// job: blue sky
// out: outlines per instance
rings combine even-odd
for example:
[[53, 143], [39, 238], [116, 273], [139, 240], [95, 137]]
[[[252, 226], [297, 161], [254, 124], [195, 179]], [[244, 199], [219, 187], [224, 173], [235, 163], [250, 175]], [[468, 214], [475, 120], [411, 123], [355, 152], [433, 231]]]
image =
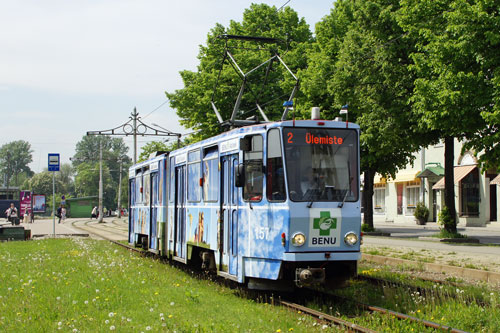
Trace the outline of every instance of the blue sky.
[[[89, 130], [106, 130], [125, 123], [135, 106], [142, 117], [150, 114], [142, 120], [148, 124], [156, 123], [174, 132], [190, 132], [178, 125], [178, 118], [167, 103], [155, 112], [150, 112], [167, 100], [163, 92], [183, 88], [178, 71], [186, 69], [194, 70], [198, 63], [197, 57], [199, 45], [205, 43], [207, 33], [217, 22], [227, 26], [230, 20], [240, 21], [245, 8], [249, 7], [251, 1], [233, 0], [193, 0], [181, 1], [159, 0], [84, 0], [78, 1], [56, 0], [1, 0], [0, 5], [0, 112], [1, 119], [0, 145], [16, 140], [26, 140], [32, 144], [34, 161], [29, 167], [38, 173], [47, 167], [47, 153], [60, 153], [62, 162], [69, 162], [76, 144]], [[334, 7], [332, 0], [291, 0], [287, 5], [295, 9], [307, 21], [313, 32], [315, 24]], [[262, 2], [280, 8], [287, 0], [267, 0]], [[139, 138], [139, 147], [155, 138]], [[132, 139], [128, 137], [124, 139], [131, 148]]]

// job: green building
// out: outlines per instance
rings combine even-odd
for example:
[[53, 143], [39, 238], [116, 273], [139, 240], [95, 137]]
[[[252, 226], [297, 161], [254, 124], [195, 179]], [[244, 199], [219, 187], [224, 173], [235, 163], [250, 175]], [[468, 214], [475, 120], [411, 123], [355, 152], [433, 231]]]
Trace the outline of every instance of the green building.
[[67, 216], [74, 218], [90, 218], [93, 207], [98, 205], [98, 196], [87, 196], [89, 197], [72, 198], [66, 199], [66, 204], [68, 209]]

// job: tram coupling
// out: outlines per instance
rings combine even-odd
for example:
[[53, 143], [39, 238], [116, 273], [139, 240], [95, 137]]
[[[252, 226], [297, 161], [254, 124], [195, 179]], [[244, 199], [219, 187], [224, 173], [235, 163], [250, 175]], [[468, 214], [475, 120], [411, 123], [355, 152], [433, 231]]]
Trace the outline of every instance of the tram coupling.
[[307, 269], [301, 268], [297, 268], [295, 274], [295, 282], [297, 287], [301, 287], [316, 284], [320, 284], [325, 282], [325, 278], [326, 276], [324, 268], [312, 268], [308, 267]]

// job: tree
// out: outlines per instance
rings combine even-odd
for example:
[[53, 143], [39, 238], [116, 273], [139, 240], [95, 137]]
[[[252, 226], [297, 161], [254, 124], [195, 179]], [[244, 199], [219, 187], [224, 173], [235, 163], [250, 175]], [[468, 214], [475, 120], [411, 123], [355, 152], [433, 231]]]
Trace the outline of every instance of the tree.
[[[231, 21], [228, 28], [218, 24], [208, 33], [207, 46], [200, 46], [199, 58], [200, 63], [196, 72], [185, 70], [180, 73], [185, 87], [172, 93], [166, 92], [172, 108], [176, 109], [177, 113], [181, 119], [181, 124], [197, 131], [193, 136], [196, 141], [220, 133], [221, 129], [210, 103], [214, 86], [218, 81], [218, 88], [214, 96], [214, 100], [224, 120], [229, 119], [241, 84], [241, 79], [233, 68], [229, 65], [227, 59], [223, 64], [224, 41], [216, 37], [222, 34], [256, 36], [278, 38], [285, 42], [266, 46], [253, 42], [228, 40], [227, 44], [232, 54], [244, 72], [256, 67], [271, 56], [270, 48], [280, 53], [293, 72], [306, 67], [305, 51], [312, 41], [312, 35], [304, 19], [299, 19], [297, 13], [287, 6], [279, 11], [274, 7], [263, 4], [253, 4], [243, 12], [243, 22]], [[241, 119], [256, 114], [255, 98], [264, 106], [268, 118], [276, 120], [281, 115], [283, 102], [291, 93], [294, 82], [284, 68], [274, 61], [269, 69], [268, 85], [265, 89], [261, 89], [267, 67], [263, 66], [247, 78], [247, 89], [240, 106], [242, 112], [237, 116]]]
[[[358, 123], [361, 128], [360, 144], [361, 148], [361, 169], [364, 174], [363, 200], [365, 209], [364, 223], [373, 228], [373, 183], [375, 172], [394, 176], [399, 168], [403, 168], [414, 159], [413, 153], [424, 143], [435, 139], [429, 135], [416, 135], [417, 127], [408, 101], [413, 89], [413, 76], [408, 66], [412, 63], [409, 56], [414, 44], [413, 40], [407, 36], [397, 22], [396, 14], [399, 7], [399, 0], [359, 1], [347, 0], [336, 2], [335, 7], [316, 27], [317, 40], [308, 56], [309, 60], [309, 67], [300, 73], [307, 106], [322, 106], [325, 119], [333, 119], [342, 105], [349, 103], [349, 120]], [[302, 113], [310, 111], [302, 109]]]
[[[33, 151], [29, 142], [18, 140], [3, 145], [0, 149], [0, 172], [4, 177], [7, 187], [10, 185], [16, 186], [20, 185], [19, 179], [19, 175], [23, 173], [30, 177], [33, 173], [28, 164], [33, 161], [32, 156]], [[13, 177], [14, 183], [10, 183]]]
[[[103, 203], [105, 207], [114, 208], [117, 204], [118, 191], [120, 175], [120, 162], [122, 165], [122, 175], [125, 174], [131, 164], [131, 159], [127, 156], [128, 148], [122, 138], [112, 138], [108, 136], [85, 136], [77, 143], [75, 155], [71, 159], [76, 172], [75, 181], [75, 191], [78, 196], [97, 196], [99, 192], [98, 186], [99, 182], [99, 152], [101, 146], [103, 153]], [[127, 200], [126, 196], [123, 200]]]
[[53, 181], [52, 176], [53, 178], [52, 172], [44, 171], [34, 175], [31, 179], [27, 180], [24, 184], [24, 187], [29, 190], [34, 192], [36, 194], [43, 194], [47, 195], [52, 194], [53, 191], [52, 186]]
[[150, 154], [162, 151], [171, 151], [172, 149], [172, 144], [170, 145], [164, 142], [156, 141], [152, 141], [143, 146], [141, 150], [142, 150], [139, 156], [138, 161], [139, 162], [145, 161], [149, 158]]
[[[483, 1], [448, 0], [403, 0], [400, 12], [400, 21], [405, 30], [417, 39], [417, 48], [412, 55], [416, 76], [414, 93], [411, 100], [423, 131], [437, 131], [445, 141], [445, 204], [454, 222], [446, 225], [446, 231], [456, 234], [456, 216], [453, 171], [453, 144], [454, 138], [464, 139], [475, 138], [484, 143], [490, 139], [483, 140], [485, 133], [498, 132], [498, 123], [487, 126], [485, 119], [495, 122], [495, 100], [498, 96], [498, 47], [500, 40], [498, 30], [498, 5], [493, 2]], [[498, 153], [498, 144], [494, 150]], [[492, 31], [488, 30], [496, 26]]]

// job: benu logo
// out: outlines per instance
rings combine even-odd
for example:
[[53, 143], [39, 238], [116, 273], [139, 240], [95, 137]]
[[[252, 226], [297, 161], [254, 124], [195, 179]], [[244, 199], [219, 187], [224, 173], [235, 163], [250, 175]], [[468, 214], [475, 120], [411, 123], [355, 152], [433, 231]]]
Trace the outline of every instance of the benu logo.
[[320, 212], [320, 218], [314, 218], [313, 223], [313, 229], [319, 229], [319, 235], [322, 236], [330, 236], [330, 230], [332, 229], [336, 229], [337, 225], [337, 219], [330, 216], [330, 212], [326, 211], [327, 212]]

